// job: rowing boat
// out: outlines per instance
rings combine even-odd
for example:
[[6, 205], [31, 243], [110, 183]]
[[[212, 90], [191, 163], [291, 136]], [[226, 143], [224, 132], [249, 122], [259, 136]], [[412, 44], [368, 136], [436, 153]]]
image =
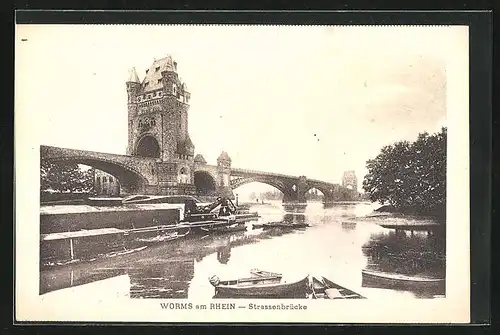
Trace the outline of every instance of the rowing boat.
[[311, 286], [313, 297], [315, 299], [364, 299], [365, 297], [353, 291], [339, 285], [323, 277], [319, 279], [313, 276]]
[[225, 233], [232, 232], [243, 231], [247, 230], [245, 225], [240, 223], [236, 223], [228, 226], [215, 226], [209, 227], [211, 226], [205, 227], [201, 227], [200, 229], [205, 232], [214, 233]]
[[445, 284], [445, 278], [434, 278], [410, 276], [401, 274], [395, 274], [371, 270], [363, 269], [362, 272], [362, 285], [366, 287], [381, 288], [389, 288], [414, 289], [437, 288], [444, 288]]
[[209, 280], [211, 284], [215, 287], [216, 296], [223, 297], [282, 297], [295, 294], [299, 294], [307, 289], [309, 280], [309, 275], [303, 278], [295, 281], [282, 281], [282, 277], [279, 273], [278, 275], [264, 276], [257, 276], [232, 280], [221, 281], [217, 276], [212, 276]]
[[183, 234], [179, 234], [179, 232], [178, 231], [161, 234], [159, 234], [156, 236], [150, 237], [138, 238], [133, 241], [137, 242], [141, 242], [146, 244], [164, 242], [176, 240], [185, 236], [189, 234], [191, 229], [189, 227]]

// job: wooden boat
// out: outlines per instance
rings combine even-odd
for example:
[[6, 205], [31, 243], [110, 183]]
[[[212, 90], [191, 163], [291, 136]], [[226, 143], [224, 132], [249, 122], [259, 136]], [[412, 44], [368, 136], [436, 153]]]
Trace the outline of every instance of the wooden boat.
[[382, 288], [416, 289], [437, 288], [444, 288], [445, 284], [445, 278], [434, 278], [410, 276], [401, 274], [395, 274], [371, 270], [363, 269], [362, 272], [362, 285], [367, 287]]
[[323, 277], [319, 279], [313, 276], [311, 286], [313, 297], [315, 299], [366, 299], [363, 296], [353, 291], [339, 285]]
[[257, 219], [261, 216], [257, 213], [259, 212], [249, 212], [247, 213], [239, 213], [235, 214], [236, 222], [245, 222]]
[[239, 223], [235, 223], [235, 224], [228, 225], [212, 226], [200, 227], [201, 230], [205, 232], [212, 233], [226, 233], [230, 232], [245, 231], [247, 227], [243, 224]]
[[146, 244], [148, 244], [164, 242], [176, 240], [180, 238], [184, 237], [190, 233], [191, 229], [187, 228], [186, 232], [179, 233], [179, 231], [175, 231], [171, 232], [161, 233], [156, 236], [139, 238], [135, 239], [136, 242], [140, 242]]
[[210, 283], [215, 287], [216, 296], [233, 297], [280, 297], [287, 296], [299, 293], [307, 289], [309, 281], [309, 275], [296, 281], [288, 282], [282, 282], [282, 277], [280, 273], [275, 275], [257, 276], [232, 280], [221, 281], [216, 275], [209, 278]]

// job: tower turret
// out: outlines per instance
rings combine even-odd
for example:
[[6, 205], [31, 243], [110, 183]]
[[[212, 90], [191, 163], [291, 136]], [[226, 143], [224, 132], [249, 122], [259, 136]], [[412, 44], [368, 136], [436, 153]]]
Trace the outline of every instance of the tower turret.
[[218, 179], [217, 183], [218, 189], [218, 193], [231, 198], [234, 199], [234, 195], [230, 186], [231, 164], [231, 160], [226, 151], [222, 151], [217, 160], [217, 171]]
[[230, 168], [231, 164], [231, 160], [227, 152], [224, 151], [223, 150], [217, 159], [217, 163], [218, 167], [225, 168]]
[[140, 92], [141, 85], [135, 68], [134, 66], [133, 68], [129, 70], [129, 76], [126, 84], [128, 99], [128, 137], [127, 154], [132, 156], [133, 152], [134, 123], [138, 111], [137, 98]]

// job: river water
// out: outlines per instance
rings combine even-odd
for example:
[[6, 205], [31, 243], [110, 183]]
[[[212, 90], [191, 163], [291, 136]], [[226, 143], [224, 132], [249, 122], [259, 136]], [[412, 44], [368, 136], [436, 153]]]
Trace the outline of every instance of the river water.
[[[216, 275], [221, 279], [232, 279], [249, 276], [250, 268], [282, 273], [284, 278], [299, 279], [308, 275], [323, 276], [370, 299], [408, 299], [442, 297], [445, 290], [411, 290], [391, 287], [377, 288], [363, 283], [361, 270], [367, 268], [394, 273], [443, 277], [445, 273], [444, 246], [444, 236], [425, 232], [396, 232], [392, 229], [386, 229], [377, 224], [382, 218], [366, 218], [377, 206], [369, 203], [347, 204], [338, 204], [325, 208], [321, 202], [310, 202], [302, 213], [287, 213], [278, 201], [267, 204], [256, 204], [249, 209], [260, 213], [262, 222], [283, 220], [308, 223], [310, 227], [294, 230], [272, 230], [252, 229], [251, 223], [247, 223], [247, 231], [230, 234], [188, 236], [182, 239], [152, 246], [130, 254], [42, 269], [40, 273], [40, 295], [56, 291], [60, 294], [82, 285], [91, 288], [103, 280], [125, 275], [129, 278], [122, 288], [111, 286], [112, 290], [124, 289], [131, 298], [184, 298], [211, 299], [214, 295], [214, 289], [208, 281], [209, 276]], [[420, 218], [391, 218], [393, 220], [419, 222]]]

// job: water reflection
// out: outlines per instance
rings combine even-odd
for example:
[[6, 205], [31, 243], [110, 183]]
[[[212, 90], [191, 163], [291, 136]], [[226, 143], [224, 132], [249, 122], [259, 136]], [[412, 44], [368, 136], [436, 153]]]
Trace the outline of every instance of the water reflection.
[[356, 227], [357, 223], [352, 221], [343, 221], [342, 224], [342, 228], [343, 232], [347, 233], [351, 233], [352, 231], [356, 230]]
[[[370, 205], [362, 204], [325, 207], [320, 203], [311, 203], [301, 212], [290, 212], [279, 203], [252, 208], [259, 211], [262, 222], [283, 221], [297, 223], [308, 223], [310, 227], [302, 229], [252, 229], [249, 223], [246, 231], [224, 234], [189, 235], [183, 239], [162, 243], [131, 254], [56, 267], [47, 267], [40, 271], [40, 294], [126, 274], [130, 279], [130, 297], [135, 298], [212, 298], [215, 292], [208, 280], [210, 275], [217, 274], [220, 278], [231, 279], [246, 277], [253, 268], [282, 273], [284, 277], [301, 278], [306, 274], [323, 276], [368, 298], [372, 296], [384, 299], [401, 296], [408, 296], [407, 292], [411, 290], [394, 287], [377, 288], [372, 284], [364, 282], [360, 271], [366, 268], [395, 273], [431, 275], [435, 277], [445, 275], [444, 238], [436, 234], [429, 236], [419, 233], [396, 233], [367, 220], [357, 221], [356, 217], [371, 212]], [[442, 292], [418, 292], [411, 293], [410, 297], [430, 297]], [[298, 292], [302, 299], [304, 292]]]
[[222, 264], [227, 264], [230, 258], [231, 254], [231, 245], [228, 239], [228, 244], [224, 246], [217, 248], [217, 260]]
[[282, 221], [289, 223], [305, 223], [306, 219], [306, 217], [304, 213], [287, 213], [283, 216], [283, 220]]

